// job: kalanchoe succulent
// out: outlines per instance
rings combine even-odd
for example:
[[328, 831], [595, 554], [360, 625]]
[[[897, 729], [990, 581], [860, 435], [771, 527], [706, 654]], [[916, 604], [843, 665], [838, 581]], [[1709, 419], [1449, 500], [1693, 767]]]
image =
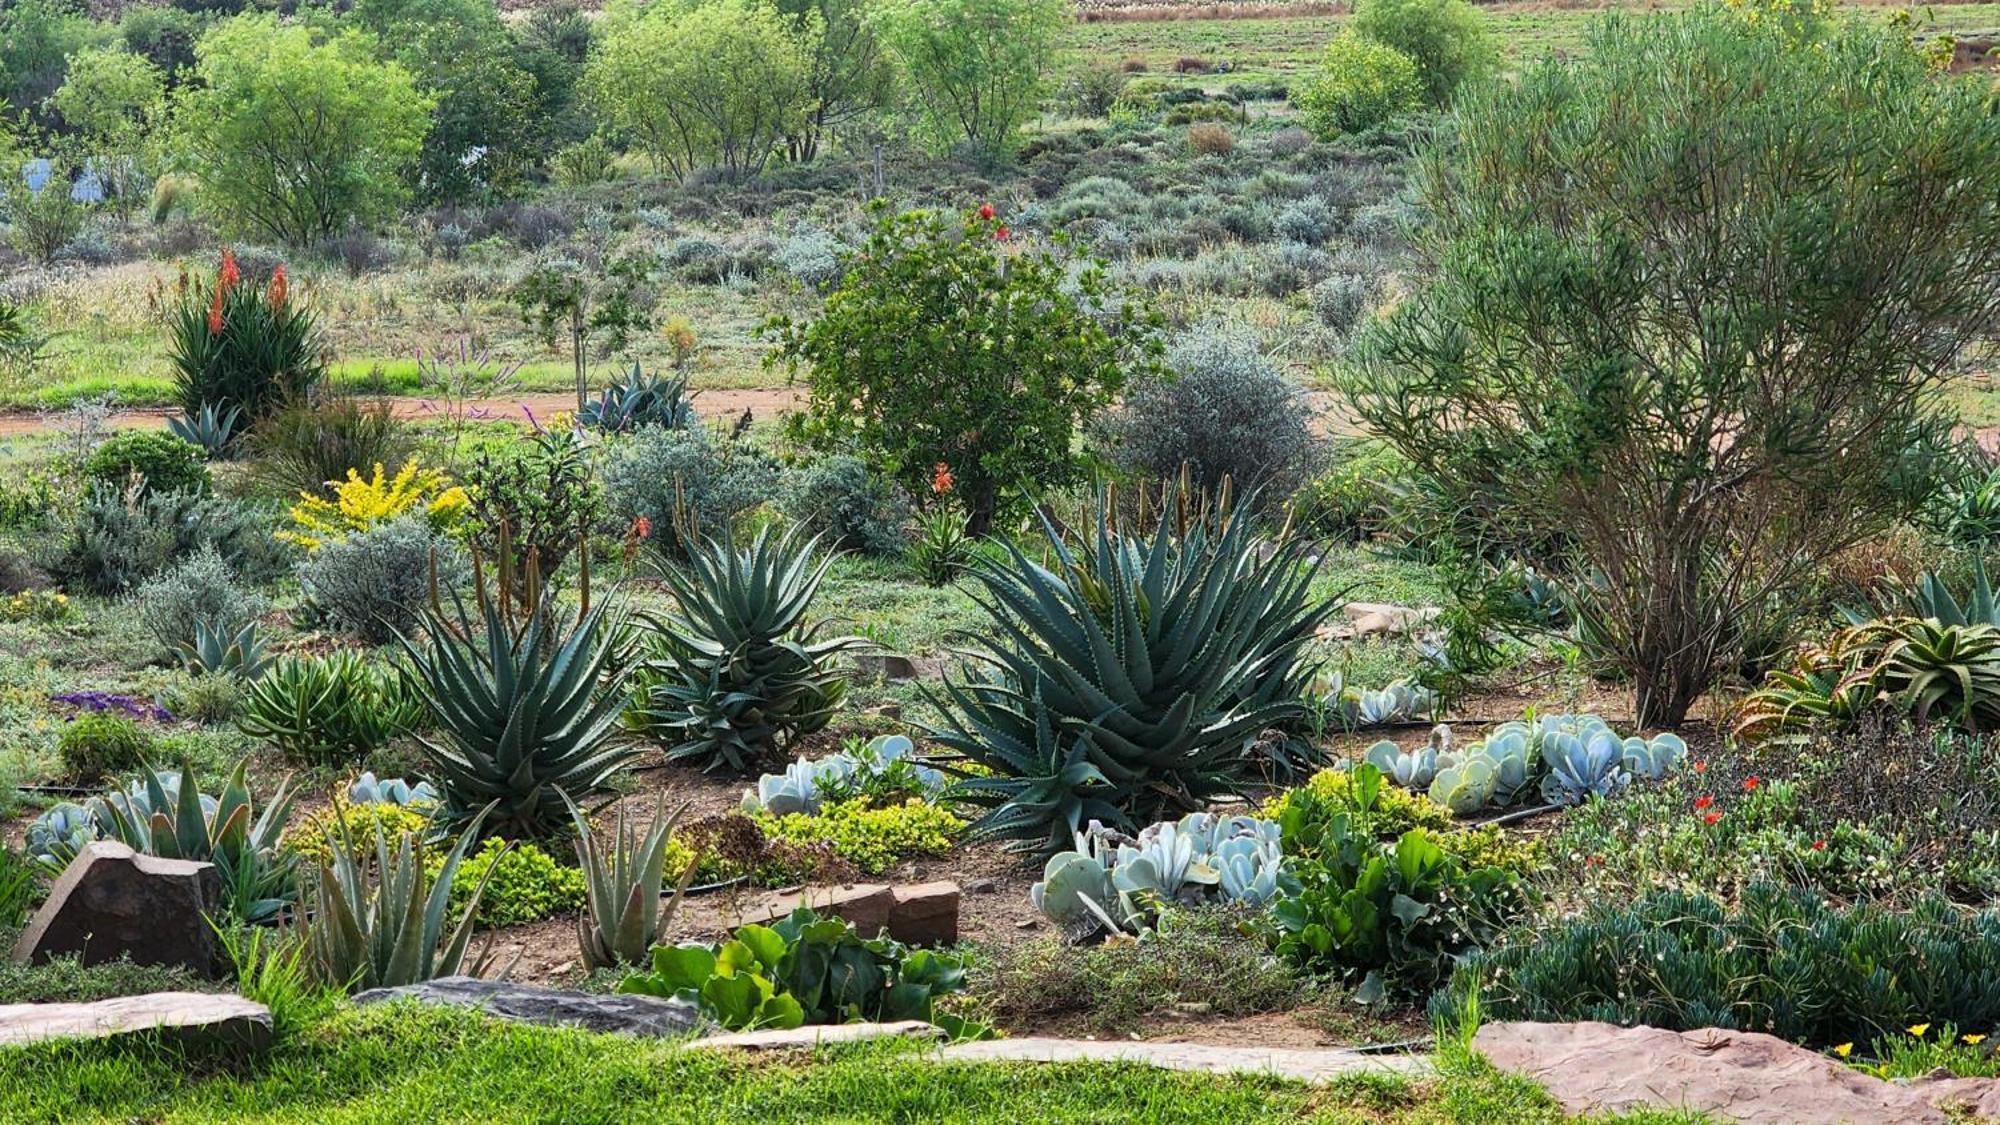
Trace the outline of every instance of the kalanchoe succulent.
[[904, 735], [887, 735], [814, 761], [796, 760], [781, 774], [764, 774], [742, 799], [746, 811], [764, 811], [776, 815], [818, 813], [822, 801], [886, 782], [913, 785], [925, 799], [933, 799], [946, 784], [945, 774], [916, 760], [914, 743]]
[[1544, 800], [1554, 804], [1575, 804], [1592, 797], [1610, 796], [1630, 783], [1630, 775], [1623, 766], [1624, 747], [1622, 742], [1608, 730], [1601, 729], [1582, 733], [1564, 731], [1550, 734], [1543, 740], [1541, 754], [1548, 767], [1541, 789]]
[[1145, 929], [1163, 908], [1218, 902], [1263, 905], [1287, 885], [1276, 822], [1245, 816], [1222, 817], [1204, 812], [1149, 826], [1134, 837], [1125, 837], [1095, 822], [1077, 837], [1075, 850], [1057, 853], [1045, 863], [1043, 880], [1030, 889], [1031, 902], [1075, 941], [1105, 930], [1135, 932]]
[[437, 803], [437, 793], [428, 782], [420, 781], [413, 785], [403, 778], [378, 779], [372, 771], [365, 771], [348, 787], [347, 798], [351, 804], [369, 804], [378, 803], [407, 806]]

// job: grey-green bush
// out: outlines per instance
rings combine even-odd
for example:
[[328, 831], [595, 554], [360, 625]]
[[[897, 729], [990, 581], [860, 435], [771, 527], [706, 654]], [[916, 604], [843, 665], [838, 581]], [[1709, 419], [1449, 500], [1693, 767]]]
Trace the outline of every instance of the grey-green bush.
[[651, 542], [671, 555], [681, 556], [684, 535], [724, 536], [739, 515], [773, 498], [780, 473], [769, 456], [739, 441], [716, 437], [700, 425], [689, 430], [649, 429], [616, 441], [601, 470], [606, 494], [616, 516], [627, 522], [643, 517], [651, 523]]
[[895, 483], [871, 471], [865, 462], [853, 455], [835, 454], [791, 470], [785, 476], [778, 506], [788, 518], [808, 528], [828, 545], [880, 556], [898, 556], [906, 546], [905, 527], [911, 516], [911, 503]]
[[303, 594], [320, 610], [328, 624], [371, 643], [384, 643], [413, 628], [428, 598], [431, 560], [435, 555], [440, 592], [447, 594], [463, 586], [470, 571], [466, 554], [458, 544], [433, 530], [421, 515], [400, 518], [327, 544], [298, 567]]
[[1320, 323], [1341, 332], [1351, 331], [1360, 321], [1373, 301], [1374, 283], [1366, 276], [1349, 273], [1335, 273], [1316, 282], [1309, 291], [1308, 298], [1312, 311]]
[[1284, 487], [1309, 468], [1317, 445], [1309, 426], [1310, 411], [1299, 392], [1259, 349], [1256, 340], [1245, 330], [1205, 325], [1182, 334], [1169, 344], [1164, 361], [1169, 376], [1139, 383], [1104, 427], [1112, 459], [1128, 469], [1162, 478], [1174, 477], [1185, 462], [1203, 488], [1215, 488], [1226, 476], [1240, 488], [1273, 484]]
[[1321, 197], [1311, 196], [1287, 204], [1278, 211], [1273, 223], [1274, 229], [1280, 238], [1309, 246], [1319, 246], [1337, 233], [1339, 221], [1334, 209]]
[[264, 600], [238, 587], [234, 569], [212, 543], [202, 545], [195, 553], [138, 587], [134, 600], [141, 622], [168, 653], [195, 639], [197, 625], [205, 623], [211, 630], [232, 637], [266, 608]]
[[244, 581], [256, 582], [280, 572], [284, 552], [272, 537], [271, 522], [256, 509], [235, 501], [178, 492], [141, 492], [100, 483], [94, 486], [60, 537], [46, 545], [42, 565], [52, 576], [102, 594], [127, 591], [205, 546], [212, 546]]

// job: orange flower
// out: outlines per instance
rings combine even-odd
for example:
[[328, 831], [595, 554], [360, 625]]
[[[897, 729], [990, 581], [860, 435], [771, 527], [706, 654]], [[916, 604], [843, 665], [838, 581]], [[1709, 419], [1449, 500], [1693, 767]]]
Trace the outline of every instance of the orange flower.
[[1723, 814], [1719, 812], [1710, 812], [1703, 818], [1706, 825], [1712, 826], [1720, 821]]
[[208, 328], [211, 335], [220, 335], [224, 327], [223, 312], [224, 291], [219, 285], [213, 293], [208, 316]]
[[935, 465], [932, 482], [933, 494], [942, 495], [950, 491], [954, 484], [954, 477], [947, 465], [941, 461]]
[[225, 248], [222, 252], [222, 264], [219, 276], [219, 288], [226, 290], [234, 288], [241, 281], [241, 273], [232, 249]]
[[1745, 792], [1754, 791], [1760, 783], [1759, 777], [1753, 775], [1744, 779], [1742, 783], [1742, 787]]
[[1694, 810], [1699, 811], [1706, 810], [1714, 804], [1714, 798], [1710, 795], [1703, 795], [1696, 799], [1694, 803]]
[[980, 206], [978, 213], [978, 217], [982, 220], [990, 221], [995, 218], [996, 214], [995, 208], [990, 203]]
[[285, 267], [281, 264], [274, 269], [268, 289], [267, 295], [270, 306], [274, 311], [283, 308], [288, 296], [288, 281]]

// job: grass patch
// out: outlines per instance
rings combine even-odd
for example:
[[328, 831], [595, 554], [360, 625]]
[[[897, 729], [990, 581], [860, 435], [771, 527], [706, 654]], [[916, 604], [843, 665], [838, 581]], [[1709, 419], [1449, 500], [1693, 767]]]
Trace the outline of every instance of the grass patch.
[[154, 1045], [63, 1044], [0, 1051], [0, 1120], [211, 1122], [544, 1121], [1288, 1121], [1529, 1122], [1561, 1119], [1546, 1094], [1465, 1060], [1447, 1059], [1439, 1079], [1423, 1083], [1375, 1076], [1316, 1088], [1264, 1078], [1181, 1074], [1125, 1065], [1006, 1066], [931, 1062], [910, 1045], [867, 1044], [759, 1061], [677, 1051], [671, 1044], [497, 1023], [469, 1012], [407, 1006], [343, 1010], [281, 1044], [261, 1060], [196, 1062]]

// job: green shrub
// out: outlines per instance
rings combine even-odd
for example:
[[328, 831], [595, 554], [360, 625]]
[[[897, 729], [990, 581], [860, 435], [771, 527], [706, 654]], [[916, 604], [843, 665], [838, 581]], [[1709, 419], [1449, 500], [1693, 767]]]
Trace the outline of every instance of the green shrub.
[[299, 856], [308, 867], [331, 860], [333, 843], [344, 835], [358, 845], [372, 840], [378, 826], [389, 840], [408, 834], [421, 839], [429, 834], [430, 823], [429, 808], [424, 805], [401, 805], [383, 801], [351, 802], [337, 797], [328, 808], [309, 815], [286, 831], [281, 842], [283, 848]]
[[174, 654], [195, 643], [199, 626], [228, 637], [236, 637], [264, 608], [263, 600], [238, 588], [233, 570], [211, 544], [206, 544], [194, 554], [141, 585], [133, 599], [141, 622], [163, 649]]
[[896, 485], [874, 473], [864, 461], [851, 455], [837, 454], [812, 461], [787, 473], [778, 506], [788, 518], [808, 529], [831, 547], [883, 556], [902, 554], [906, 544], [904, 529], [912, 510], [908, 499]]
[[731, 940], [712, 946], [688, 945], [655, 947], [652, 972], [633, 972], [618, 986], [621, 992], [683, 997], [700, 1004], [705, 1013], [733, 1030], [755, 1027], [783, 1028], [858, 1020], [887, 1021], [915, 1019], [938, 1023], [956, 1034], [972, 1029], [934, 1006], [935, 999], [963, 990], [965, 970], [960, 958], [927, 950], [910, 950], [887, 937], [863, 938], [851, 924], [836, 918], [823, 919], [804, 907], [771, 926], [751, 925], [738, 929]]
[[57, 753], [63, 764], [64, 776], [73, 781], [88, 783], [136, 771], [158, 756], [157, 742], [152, 734], [126, 715], [107, 710], [82, 712], [63, 727], [58, 740]]
[[799, 844], [826, 843], [838, 855], [866, 874], [877, 875], [909, 857], [945, 855], [964, 826], [961, 820], [944, 807], [913, 798], [903, 803], [877, 806], [866, 800], [828, 802], [815, 814], [795, 813], [782, 816], [761, 815], [757, 818], [760, 827], [771, 839]]
[[250, 507], [214, 496], [115, 488], [101, 483], [94, 485], [65, 530], [46, 548], [44, 562], [51, 575], [100, 594], [123, 592], [209, 546], [244, 579], [254, 581], [275, 574], [281, 554], [263, 514]]
[[1481, 13], [1465, 0], [1361, 0], [1349, 25], [1354, 36], [1390, 48], [1412, 61], [1425, 98], [1432, 105], [1444, 105], [1464, 82], [1488, 74], [1498, 63], [1498, 49]]
[[452, 538], [438, 532], [421, 513], [392, 520], [327, 544], [300, 564], [298, 574], [302, 593], [329, 624], [369, 643], [384, 643], [413, 628], [432, 587], [433, 573], [441, 596], [448, 597], [463, 586], [470, 572], [466, 553]]
[[1151, 370], [1158, 314], [1112, 289], [1101, 261], [1077, 268], [1053, 250], [1009, 252], [991, 210], [956, 223], [930, 212], [893, 213], [879, 208], [869, 239], [817, 318], [804, 324], [779, 316], [764, 327], [777, 344], [769, 362], [805, 376], [810, 391], [806, 407], [787, 420], [793, 438], [823, 450], [855, 452], [888, 472], [909, 494], [927, 496], [940, 478], [976, 533], [986, 532], [996, 515], [1019, 510], [1033, 492], [1075, 480], [1083, 466], [1073, 440], [1079, 425], [1115, 398], [1129, 375]]
[[387, 402], [367, 404], [352, 395], [323, 395], [287, 402], [263, 419], [249, 438], [257, 475], [267, 488], [291, 500], [303, 495], [329, 497], [337, 483], [346, 480], [349, 470], [365, 471], [373, 465], [401, 465], [410, 459], [413, 444], [406, 425], [396, 418]]
[[1347, 32], [1331, 40], [1323, 55], [1318, 74], [1295, 91], [1294, 97], [1309, 128], [1323, 140], [1384, 127], [1421, 107], [1424, 93], [1415, 62], [1389, 46]]
[[226, 675], [195, 675], [184, 684], [170, 690], [168, 705], [173, 714], [205, 724], [225, 723], [235, 716], [242, 701], [242, 687], [237, 677]]
[[[25, 925], [31, 911], [41, 899], [43, 892], [41, 867], [25, 854], [0, 844], [0, 932], [8, 931]], [[0, 998], [0, 1003], [11, 1002]]]
[[288, 656], [247, 684], [237, 726], [246, 736], [266, 740], [288, 757], [320, 765], [342, 767], [423, 723], [428, 716], [423, 703], [409, 692], [396, 670], [372, 667], [359, 651], [339, 648], [323, 656]]
[[86, 480], [122, 488], [136, 477], [145, 489], [166, 492], [206, 493], [211, 486], [210, 472], [198, 447], [169, 433], [154, 431], [128, 431], [114, 435], [96, 448], [85, 462], [84, 473]]
[[1923, 898], [1905, 911], [1881, 903], [1837, 904], [1811, 891], [1759, 884], [1749, 888], [1735, 907], [1704, 895], [1661, 890], [1633, 902], [1594, 902], [1577, 918], [1540, 921], [1509, 944], [1470, 960], [1453, 975], [1451, 995], [1434, 1000], [1434, 1010], [1450, 1011], [1467, 992], [1478, 991], [1482, 1015], [1490, 1019], [1552, 1021], [1594, 1020], [1677, 1030], [1717, 1027], [1756, 1030], [1821, 1049], [1844, 1043], [1862, 1043], [1920, 1022], [1986, 1028], [2000, 1021], [2000, 912], [1965, 912], [1940, 898]]
[[1389, 528], [1404, 476], [1409, 470], [1408, 462], [1386, 444], [1361, 440], [1335, 443], [1323, 469], [1299, 488], [1292, 498], [1292, 509], [1301, 529], [1316, 536], [1341, 542], [1361, 542]]
[[[531, 556], [541, 576], [553, 577], [585, 541], [603, 512], [603, 495], [582, 442], [568, 431], [551, 431], [537, 435], [533, 441], [512, 443], [499, 449], [481, 449], [466, 475], [466, 488], [472, 499], [473, 546], [490, 562], [501, 562], [504, 533], [508, 560], [516, 571], [526, 575]], [[659, 427], [648, 426], [644, 433], [659, 432]]]
[[10, 958], [0, 958], [0, 1005], [39, 1003], [81, 1003], [150, 993], [216, 991], [223, 987], [180, 966], [141, 965], [124, 958], [85, 966], [78, 955], [65, 955], [37, 965], [19, 963]]
[[198, 416], [205, 407], [240, 407], [244, 426], [256, 427], [284, 402], [303, 402], [325, 377], [327, 350], [310, 313], [291, 300], [283, 268], [279, 267], [264, 290], [243, 281], [233, 253], [225, 250], [215, 281], [190, 284], [169, 321], [169, 359], [174, 370], [177, 402], [185, 415]]
[[[491, 876], [474, 916], [477, 926], [496, 927], [537, 921], [582, 910], [585, 898], [585, 877], [579, 868], [562, 865], [532, 842], [509, 845], [498, 839], [487, 839], [476, 852], [467, 855], [453, 877], [448, 909], [453, 915], [463, 910], [480, 881]], [[433, 856], [431, 874], [434, 879], [443, 857]]]

